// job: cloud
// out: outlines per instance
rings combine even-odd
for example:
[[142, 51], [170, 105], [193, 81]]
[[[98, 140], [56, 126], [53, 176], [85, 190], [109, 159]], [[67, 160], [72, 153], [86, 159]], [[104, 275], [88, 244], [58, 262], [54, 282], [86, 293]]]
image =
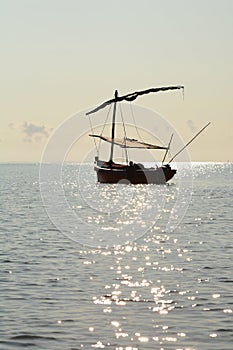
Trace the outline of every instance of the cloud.
[[16, 129], [15, 128], [14, 122], [13, 124], [12, 122], [8, 124], [8, 127], [12, 130]]
[[46, 125], [40, 125], [36, 123], [30, 122], [25, 121], [22, 125], [11, 122], [8, 124], [8, 128], [12, 131], [10, 132], [15, 132], [23, 134], [23, 141], [26, 142], [34, 142], [38, 143], [42, 141], [44, 139], [42, 138], [47, 138], [53, 129], [45, 126]]
[[44, 125], [40, 126], [32, 123], [30, 122], [24, 122], [24, 124], [22, 126], [22, 132], [24, 135], [25, 136], [24, 141], [29, 142], [34, 141], [38, 142], [41, 140], [42, 136], [48, 137], [49, 134], [45, 126]]
[[197, 130], [197, 129], [193, 121], [192, 120], [188, 120], [187, 122], [187, 126], [188, 126], [191, 132], [196, 132]]
[[46, 137], [48, 136], [48, 132], [46, 130], [45, 126], [39, 126], [32, 123], [30, 123], [24, 122], [23, 127], [23, 134], [24, 132], [27, 136], [31, 137], [36, 134], [36, 135], [40, 134], [41, 135], [45, 135]]

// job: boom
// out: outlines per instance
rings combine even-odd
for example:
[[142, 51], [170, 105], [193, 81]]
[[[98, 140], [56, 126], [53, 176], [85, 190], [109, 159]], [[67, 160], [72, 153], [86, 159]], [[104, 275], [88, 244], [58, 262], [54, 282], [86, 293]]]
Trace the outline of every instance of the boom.
[[123, 96], [115, 95], [115, 97], [114, 98], [103, 103], [99, 106], [87, 113], [85, 114], [88, 115], [89, 115], [98, 111], [104, 108], [110, 104], [122, 101], [126, 101], [130, 102], [136, 99], [138, 96], [151, 93], [153, 92], [157, 92], [171, 90], [183, 89], [184, 91], [184, 86], [179, 85], [177, 86], [170, 86], [164, 87], [152, 88], [145, 90], [133, 92]]

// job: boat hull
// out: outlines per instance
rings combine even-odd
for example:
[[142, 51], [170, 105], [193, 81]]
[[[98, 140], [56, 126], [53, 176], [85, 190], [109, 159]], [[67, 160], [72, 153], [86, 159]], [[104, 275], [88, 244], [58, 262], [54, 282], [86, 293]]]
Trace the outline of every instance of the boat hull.
[[176, 170], [169, 167], [171, 166], [164, 166], [156, 168], [137, 168], [128, 166], [124, 166], [117, 168], [112, 167], [107, 168], [96, 165], [94, 168], [97, 174], [97, 178], [98, 182], [103, 183], [120, 183], [143, 184], [164, 184], [170, 180], [176, 174]]

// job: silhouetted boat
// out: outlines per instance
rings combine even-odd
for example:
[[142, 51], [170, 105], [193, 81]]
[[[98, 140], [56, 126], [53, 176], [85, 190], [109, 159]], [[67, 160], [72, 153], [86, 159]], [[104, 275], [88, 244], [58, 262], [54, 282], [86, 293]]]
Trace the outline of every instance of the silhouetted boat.
[[[89, 135], [90, 137], [98, 138], [111, 144], [110, 159], [107, 161], [100, 160], [98, 156], [95, 157], [94, 169], [97, 174], [97, 180], [101, 183], [119, 183], [146, 184], [164, 184], [173, 178], [177, 171], [176, 169], [172, 169], [169, 163], [164, 165], [163, 163], [165, 159], [170, 146], [171, 138], [168, 146], [166, 147], [152, 144], [126, 137], [120, 139], [115, 137], [116, 119], [116, 112], [117, 102], [126, 101], [130, 102], [136, 99], [138, 96], [154, 92], [182, 89], [185, 87], [179, 85], [177, 86], [172, 86], [155, 88], [151, 88], [146, 90], [134, 92], [120, 97], [117, 90], [115, 91], [114, 98], [105, 102], [89, 112], [85, 115], [90, 115], [111, 104], [114, 104], [113, 108], [111, 137], [93, 134]], [[114, 146], [117, 145], [124, 149], [133, 148], [137, 149], [164, 150], [165, 153], [161, 167], [146, 167], [140, 163], [134, 163], [127, 159], [127, 164], [118, 163], [114, 161]], [[198, 134], [207, 126], [206, 125]], [[188, 144], [197, 136], [196, 135]], [[179, 151], [175, 156], [178, 155]]]

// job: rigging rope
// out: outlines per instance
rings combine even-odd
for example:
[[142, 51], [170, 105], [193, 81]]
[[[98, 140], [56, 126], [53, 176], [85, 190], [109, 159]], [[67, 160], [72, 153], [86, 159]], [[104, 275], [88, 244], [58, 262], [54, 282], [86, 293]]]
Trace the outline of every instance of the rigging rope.
[[125, 151], [125, 156], [127, 164], [128, 162], [128, 154], [126, 144], [126, 139], [127, 137], [125, 125], [123, 117], [122, 109], [121, 107], [121, 103], [119, 103], [120, 109], [121, 118], [123, 126], [124, 134]]
[[130, 107], [133, 121], [135, 127], [139, 140], [139, 141], [143, 141], [143, 138], [141, 136], [137, 127], [134, 115], [131, 101], [130, 103]]
[[[106, 118], [104, 122], [102, 130], [100, 134], [100, 136], [102, 136], [106, 125], [107, 123], [107, 121], [109, 117], [110, 112], [112, 108], [112, 105], [110, 105], [108, 111]], [[98, 148], [98, 152], [99, 152], [101, 141], [101, 137], [99, 140]]]
[[[94, 134], [93, 126], [91, 121], [91, 117], [89, 115], [89, 122], [91, 129], [91, 133]], [[96, 150], [97, 156], [99, 155], [98, 152], [99, 154], [98, 150], [97, 143], [94, 137], [94, 142]]]
[[[101, 137], [103, 133], [108, 119], [109, 118], [109, 114], [111, 110], [112, 106], [113, 105], [110, 105], [108, 111], [105, 121], [103, 125], [102, 131], [101, 131], [100, 135]], [[97, 146], [97, 142], [95, 138], [94, 137], [94, 142], [96, 150], [97, 156], [99, 156], [100, 145], [101, 143], [101, 138], [100, 138]], [[94, 134], [94, 130], [93, 125], [91, 121], [91, 118], [88, 114], [89, 120], [91, 131], [91, 133]]]

